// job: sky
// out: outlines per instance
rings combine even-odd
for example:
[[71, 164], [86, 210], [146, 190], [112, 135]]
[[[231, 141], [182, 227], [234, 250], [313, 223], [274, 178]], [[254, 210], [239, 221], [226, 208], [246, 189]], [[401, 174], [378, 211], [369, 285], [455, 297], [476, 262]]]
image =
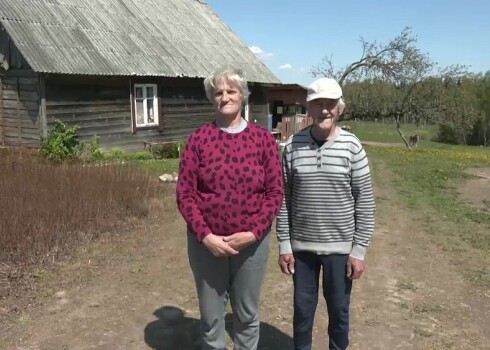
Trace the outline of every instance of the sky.
[[417, 37], [417, 47], [441, 67], [456, 64], [466, 65], [473, 72], [485, 72], [490, 69], [490, 0], [340, 0], [336, 1], [322, 0], [207, 0], [206, 2], [213, 10], [233, 31], [269, 68], [283, 83], [296, 83], [307, 85], [314, 79], [310, 72], [313, 67], [319, 65], [325, 56], [332, 56], [336, 68], [341, 68], [359, 59], [362, 53], [361, 37], [370, 42], [386, 43], [398, 35], [406, 27], [411, 27], [413, 35]]

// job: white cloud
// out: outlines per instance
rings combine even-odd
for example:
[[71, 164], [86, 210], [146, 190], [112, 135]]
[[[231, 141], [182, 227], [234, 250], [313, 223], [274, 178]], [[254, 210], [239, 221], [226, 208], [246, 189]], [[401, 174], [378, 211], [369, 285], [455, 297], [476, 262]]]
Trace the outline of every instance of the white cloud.
[[288, 63], [284, 64], [280, 66], [279, 65], [279, 69], [292, 69], [292, 65]]
[[259, 55], [263, 53], [263, 50], [256, 46], [252, 46], [248, 48], [254, 53], [254, 54]]
[[273, 53], [264, 52], [262, 49], [256, 46], [252, 46], [248, 48], [260, 59], [264, 61], [272, 58], [273, 57]]

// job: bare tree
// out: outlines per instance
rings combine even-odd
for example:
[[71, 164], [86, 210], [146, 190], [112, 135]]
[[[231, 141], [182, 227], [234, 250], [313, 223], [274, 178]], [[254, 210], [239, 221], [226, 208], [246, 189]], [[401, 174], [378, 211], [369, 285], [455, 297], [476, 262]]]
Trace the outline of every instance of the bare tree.
[[466, 67], [457, 65], [435, 72], [436, 64], [424, 53], [417, 47], [417, 38], [413, 36], [410, 27], [405, 27], [400, 34], [387, 43], [369, 42], [361, 37], [362, 54], [358, 60], [340, 69], [336, 69], [333, 62], [333, 56], [326, 56], [320, 65], [312, 68], [311, 72], [314, 77], [323, 76], [336, 78], [341, 86], [347, 81], [359, 81], [369, 79], [375, 79], [391, 83], [400, 91], [399, 96], [404, 96], [393, 107], [393, 114], [395, 118], [397, 131], [407, 147], [411, 149], [400, 128], [400, 119], [404, 114], [417, 113], [420, 101], [416, 98], [422, 87], [421, 83], [428, 77], [432, 75], [439, 75], [448, 79], [459, 76], [463, 73]]

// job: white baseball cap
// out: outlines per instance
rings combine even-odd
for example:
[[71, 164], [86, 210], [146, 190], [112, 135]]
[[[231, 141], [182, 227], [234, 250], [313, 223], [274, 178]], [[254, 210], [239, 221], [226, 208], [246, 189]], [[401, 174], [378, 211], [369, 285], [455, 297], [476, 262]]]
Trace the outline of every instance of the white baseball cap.
[[340, 86], [335, 79], [329, 78], [319, 78], [312, 83], [308, 86], [307, 95], [306, 101], [310, 102], [309, 101], [322, 98], [333, 99], [339, 99], [342, 95], [342, 90]]

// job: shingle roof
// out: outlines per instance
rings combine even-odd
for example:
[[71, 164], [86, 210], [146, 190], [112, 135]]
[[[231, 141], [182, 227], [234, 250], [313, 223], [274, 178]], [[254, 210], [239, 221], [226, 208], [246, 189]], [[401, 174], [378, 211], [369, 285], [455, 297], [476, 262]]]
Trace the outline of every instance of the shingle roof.
[[271, 72], [212, 10], [201, 0], [1, 0], [0, 13], [0, 22], [34, 71], [48, 73], [103, 75], [120, 75], [186, 77], [205, 77], [218, 67], [226, 64], [242, 68], [249, 82], [280, 83]]

